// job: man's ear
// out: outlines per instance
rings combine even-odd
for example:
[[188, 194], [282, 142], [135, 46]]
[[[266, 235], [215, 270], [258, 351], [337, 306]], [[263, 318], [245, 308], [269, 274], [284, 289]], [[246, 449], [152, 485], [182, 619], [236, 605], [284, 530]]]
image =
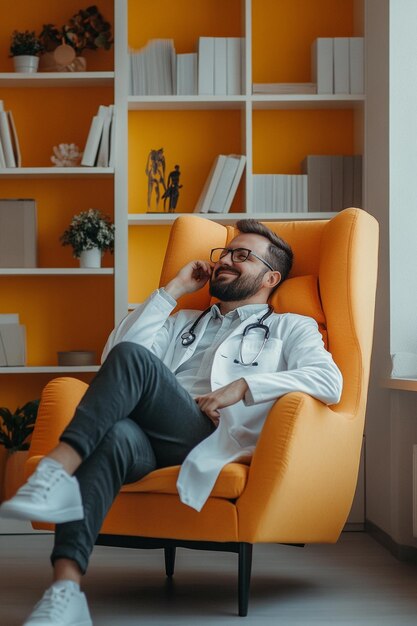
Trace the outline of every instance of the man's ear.
[[281, 282], [281, 273], [278, 271], [271, 271], [266, 273], [264, 276], [264, 286], [267, 287], [272, 290], [273, 289]]

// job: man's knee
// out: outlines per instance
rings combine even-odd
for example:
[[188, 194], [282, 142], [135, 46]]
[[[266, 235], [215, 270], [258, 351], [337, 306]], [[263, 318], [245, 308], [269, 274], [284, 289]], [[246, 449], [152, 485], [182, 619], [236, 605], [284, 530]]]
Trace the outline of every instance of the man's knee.
[[110, 356], [113, 359], [126, 359], [133, 358], [146, 359], [151, 357], [152, 353], [148, 349], [143, 346], [133, 342], [127, 342], [123, 341], [115, 345], [109, 353], [107, 360]]

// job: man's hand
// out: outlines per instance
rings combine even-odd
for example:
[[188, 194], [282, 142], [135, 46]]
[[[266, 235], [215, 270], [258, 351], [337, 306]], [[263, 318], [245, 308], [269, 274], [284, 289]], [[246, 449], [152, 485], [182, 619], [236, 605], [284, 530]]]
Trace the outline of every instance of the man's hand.
[[188, 293], [192, 293], [202, 288], [207, 282], [210, 279], [212, 271], [212, 266], [208, 261], [196, 260], [190, 262], [181, 269], [178, 273], [165, 287], [165, 291], [171, 295], [175, 300]]
[[245, 379], [241, 378], [231, 383], [205, 395], [196, 397], [196, 401], [201, 411], [207, 415], [216, 426], [218, 425], [220, 416], [219, 409], [232, 405], [243, 399], [248, 387]]

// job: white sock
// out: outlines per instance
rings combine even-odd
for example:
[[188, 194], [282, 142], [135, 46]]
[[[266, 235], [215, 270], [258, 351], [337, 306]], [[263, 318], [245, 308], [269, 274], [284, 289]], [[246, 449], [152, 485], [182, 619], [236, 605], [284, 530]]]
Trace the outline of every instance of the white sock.
[[64, 588], [69, 588], [73, 587], [77, 592], [80, 592], [80, 585], [74, 581], [70, 580], [58, 580], [60, 581], [55, 581], [52, 586], [59, 589]]
[[64, 466], [59, 462], [52, 458], [45, 456], [39, 463], [39, 467], [41, 464], [44, 465], [54, 467], [58, 469], [64, 469]]

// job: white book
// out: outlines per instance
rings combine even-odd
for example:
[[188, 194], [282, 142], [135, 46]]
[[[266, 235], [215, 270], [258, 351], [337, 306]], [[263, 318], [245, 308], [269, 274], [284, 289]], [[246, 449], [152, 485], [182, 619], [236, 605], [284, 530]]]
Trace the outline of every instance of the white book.
[[240, 95], [242, 92], [241, 71], [242, 61], [242, 38], [234, 37], [228, 37], [226, 40], [227, 85], [226, 93], [229, 95]]
[[92, 122], [86, 143], [81, 163], [82, 166], [95, 166], [96, 161], [104, 124], [104, 115], [97, 115], [93, 117]]
[[214, 37], [200, 37], [198, 45], [198, 95], [214, 95]]
[[362, 192], [362, 155], [356, 155], [351, 158], [353, 158], [353, 194], [352, 205], [357, 208], [362, 208], [363, 203]]
[[333, 38], [317, 38], [312, 45], [311, 57], [312, 71], [312, 82], [317, 84], [317, 94], [331, 94], [334, 92], [333, 87]]
[[1, 140], [1, 136], [0, 138], [0, 168], [5, 168], [6, 166], [5, 156], [4, 153]]
[[312, 155], [308, 155], [302, 162], [302, 172], [308, 175], [308, 211], [313, 212], [320, 212], [321, 201], [320, 200], [320, 156]]
[[332, 169], [331, 176], [331, 195], [332, 199], [331, 210], [334, 211], [339, 211], [343, 209], [343, 156], [331, 156], [331, 165]]
[[350, 72], [349, 67], [349, 37], [335, 37], [333, 43], [333, 47], [334, 61], [333, 65], [334, 73], [334, 93], [341, 94], [347, 94], [350, 92], [349, 81]]
[[332, 156], [320, 156], [320, 212], [328, 212], [332, 211]]
[[9, 323], [4, 324], [0, 324], [0, 366], [22, 366], [26, 365], [26, 330], [24, 325]]
[[343, 156], [343, 208], [349, 208], [353, 206], [353, 156]]
[[114, 105], [110, 105], [111, 113], [110, 133], [109, 156], [109, 161], [108, 166], [114, 169], [116, 160], [115, 158], [116, 142], [116, 129], [115, 114]]
[[109, 163], [110, 143], [110, 129], [112, 117], [112, 109], [108, 106], [107, 106], [103, 115], [104, 117], [103, 127], [102, 134], [98, 151], [97, 162], [97, 167], [108, 167]]
[[19, 313], [14, 313], [12, 314], [0, 314], [0, 324], [9, 324], [7, 323], [19, 324], [20, 320], [19, 315]]
[[224, 211], [227, 196], [231, 187], [239, 163], [239, 159], [229, 155], [226, 159], [219, 179], [209, 206], [209, 212], [222, 213]]
[[194, 209], [194, 212], [199, 213], [203, 213], [208, 212], [210, 205], [213, 196], [223, 169], [225, 163], [228, 158], [224, 155], [218, 155], [214, 161], [199, 198]]
[[285, 175], [275, 175], [275, 185], [276, 189], [275, 200], [273, 210], [277, 212], [284, 212], [286, 209], [286, 179]]
[[16, 163], [14, 154], [11, 134], [9, 122], [9, 118], [6, 111], [0, 111], [0, 139], [3, 148], [5, 160], [5, 164], [7, 168], [12, 168], [16, 167]]
[[214, 37], [214, 95], [226, 95], [227, 91], [227, 52], [226, 37]]
[[12, 111], [8, 111], [7, 113], [10, 133], [12, 146], [15, 162], [17, 167], [21, 167], [21, 157], [20, 148], [19, 144], [15, 125], [13, 116]]
[[237, 156], [231, 155], [238, 160], [238, 162], [234, 178], [231, 185], [224, 205], [223, 212], [225, 213], [229, 212], [232, 203], [234, 198], [242, 176], [245, 167], [246, 161], [246, 156], [242, 155]]
[[8, 268], [9, 267], [32, 268], [37, 266], [37, 219], [36, 202], [32, 199], [0, 199], [0, 267]]
[[308, 211], [308, 176], [306, 175], [300, 175], [302, 192], [302, 198], [301, 209], [304, 213]]
[[177, 79], [176, 90], [177, 95], [197, 95], [198, 87], [198, 57], [197, 53], [183, 53], [177, 55], [176, 62], [176, 75]]
[[351, 37], [349, 40], [349, 50], [350, 72], [350, 94], [364, 94], [364, 39], [361, 37]]

